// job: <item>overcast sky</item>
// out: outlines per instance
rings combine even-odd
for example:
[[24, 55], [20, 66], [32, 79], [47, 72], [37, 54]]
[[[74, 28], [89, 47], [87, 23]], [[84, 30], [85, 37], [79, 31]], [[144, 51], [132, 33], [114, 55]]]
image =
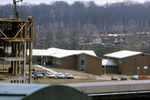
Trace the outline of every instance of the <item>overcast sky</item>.
[[[106, 3], [113, 3], [118, 2], [122, 2], [125, 0], [23, 0], [24, 3], [29, 3], [34, 4], [32, 3], [36, 4], [45, 3], [49, 4], [50, 2], [57, 1], [66, 1], [70, 4], [71, 4], [75, 1], [83, 1], [88, 2], [89, 1], [93, 1], [97, 4], [101, 5], [102, 3], [102, 5]], [[6, 4], [11, 3], [14, 1], [12, 0], [0, 0], [0, 4]], [[150, 0], [131, 0], [133, 1], [137, 1], [141, 3], [145, 2], [146, 1], [150, 1]], [[17, 1], [19, 0], [15, 0]]]

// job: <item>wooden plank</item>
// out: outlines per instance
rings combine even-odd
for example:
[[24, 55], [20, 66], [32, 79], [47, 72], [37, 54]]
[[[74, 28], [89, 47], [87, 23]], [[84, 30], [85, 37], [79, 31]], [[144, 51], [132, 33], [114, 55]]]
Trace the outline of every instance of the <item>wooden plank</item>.
[[31, 60], [32, 62], [32, 57], [26, 57], [26, 60]]
[[20, 19], [19, 20], [13, 19], [0, 19], [0, 23], [1, 21], [6, 22], [26, 22], [24, 20]]
[[23, 29], [23, 38], [27, 38], [27, 21], [26, 19], [25, 25]]

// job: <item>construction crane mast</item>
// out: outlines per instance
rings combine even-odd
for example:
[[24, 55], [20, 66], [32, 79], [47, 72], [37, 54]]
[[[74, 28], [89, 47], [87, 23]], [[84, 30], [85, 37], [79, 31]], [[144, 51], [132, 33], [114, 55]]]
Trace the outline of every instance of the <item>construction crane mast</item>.
[[14, 8], [14, 19], [16, 19], [17, 8], [17, 4], [18, 2], [22, 2], [24, 0], [19, 0], [15, 1], [17, 0], [13, 0]]

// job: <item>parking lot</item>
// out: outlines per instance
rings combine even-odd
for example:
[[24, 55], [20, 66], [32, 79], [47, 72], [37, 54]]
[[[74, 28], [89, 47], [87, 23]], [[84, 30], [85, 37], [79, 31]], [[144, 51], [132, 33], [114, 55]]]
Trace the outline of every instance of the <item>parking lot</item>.
[[[65, 79], [67, 78], [60, 79], [56, 78], [58, 77], [54, 78], [47, 78], [49, 77], [38, 78], [39, 83], [42, 84], [58, 84], [73, 83], [91, 82], [109, 81], [113, 81], [111, 79], [112, 76], [115, 76], [119, 79], [116, 81], [121, 81], [120, 78], [121, 76], [125, 76], [127, 75], [112, 74], [100, 75], [102, 76], [98, 75], [95, 75], [89, 74], [82, 72], [78, 72], [80, 71], [66, 69], [56, 68], [52, 66], [44, 66], [48, 69], [52, 70], [54, 72], [59, 73], [57, 72], [65, 74], [66, 73], [70, 73], [75, 77], [72, 79]], [[6, 77], [6, 80], [1, 80], [0, 82], [10, 82], [10, 78], [15, 77], [9, 74], [11, 73], [8, 74], [11, 76], [8, 76], [5, 72], [4, 76]], [[43, 68], [38, 67], [34, 65], [33, 65], [33, 67], [35, 70], [36, 71], [47, 71]], [[10, 65], [5, 65], [5, 69], [8, 69]], [[32, 83], [36, 83], [36, 82], [33, 77], [32, 82]], [[130, 76], [127, 76], [128, 79], [126, 80], [130, 80]], [[26, 70], [28, 71], [28, 66], [27, 64]], [[50, 73], [52, 72], [48, 71], [46, 72]], [[1, 76], [4, 74], [0, 73]], [[19, 73], [18, 76], [20, 75]], [[2, 65], [1, 67], [3, 67]]]
[[[131, 80], [131, 75], [127, 76], [126, 75], [114, 74], [108, 74], [100, 76], [101, 75], [95, 75], [89, 74], [82, 72], [78, 72], [80, 71], [66, 69], [56, 68], [52, 66], [44, 66], [47, 68], [55, 72], [56, 74], [57, 72], [65, 74], [66, 73], [71, 73], [74, 77], [74, 79], [63, 79], [51, 78], [53, 79], [49, 78], [48, 79], [46, 78], [40, 78], [38, 79], [41, 84], [57, 84], [68, 83], [72, 83], [87, 82], [93, 82], [108, 81], [113, 81], [115, 80], [111, 80], [112, 75], [113, 76], [115, 76], [119, 79], [116, 81], [121, 81], [121, 76], [126, 76], [127, 78], [127, 80]], [[37, 67], [34, 65], [36, 69], [34, 70], [43, 70], [45, 69]], [[33, 82], [34, 84], [34, 79]]]

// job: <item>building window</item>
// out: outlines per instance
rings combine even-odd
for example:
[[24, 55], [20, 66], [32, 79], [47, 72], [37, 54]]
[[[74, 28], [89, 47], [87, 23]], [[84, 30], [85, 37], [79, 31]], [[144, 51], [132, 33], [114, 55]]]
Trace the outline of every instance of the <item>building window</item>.
[[52, 62], [54, 63], [54, 58], [52, 58]]
[[58, 64], [58, 58], [56, 58], [56, 64]]
[[59, 65], [61, 65], [61, 59], [59, 59]]
[[84, 60], [81, 60], [81, 65], [84, 65]]
[[56, 58], [53, 58], [52, 61], [54, 63], [56, 63]]
[[84, 71], [84, 65], [81, 65], [81, 71]]
[[41, 58], [37, 58], [36, 60], [37, 62], [41, 62]]
[[143, 56], [144, 56], [144, 54], [140, 55]]
[[83, 54], [81, 54], [81, 68], [80, 66], [81, 71], [84, 71], [85, 67], [85, 64], [84, 66], [85, 62], [84, 63], [85, 59], [85, 55]]
[[[111, 67], [110, 66], [106, 66], [106, 69], [110, 69]], [[105, 69], [104, 65], [103, 67], [102, 65], [102, 69]]]
[[110, 69], [112, 67], [108, 66], [107, 65], [107, 69]]
[[32, 57], [33, 61], [33, 63], [36, 63], [36, 58], [34, 57]]

